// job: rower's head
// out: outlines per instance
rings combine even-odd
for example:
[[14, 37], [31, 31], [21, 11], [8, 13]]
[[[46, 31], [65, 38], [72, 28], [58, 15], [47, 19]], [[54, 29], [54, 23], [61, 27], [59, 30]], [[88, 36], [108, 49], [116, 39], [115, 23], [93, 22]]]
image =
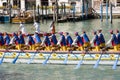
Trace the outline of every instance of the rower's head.
[[96, 35], [98, 33], [95, 31], [93, 31], [93, 34]]
[[83, 29], [82, 33], [86, 33], [85, 29], [84, 31]]
[[65, 32], [65, 35], [69, 35], [69, 33], [67, 32]]
[[73, 33], [75, 34], [76, 37], [78, 34], [78, 32]]
[[0, 32], [0, 37], [2, 34], [2, 32]]
[[100, 29], [99, 28], [98, 33], [101, 33], [102, 31], [102, 29]]
[[116, 29], [116, 33], [119, 33], [119, 31], [120, 30]]
[[108, 31], [111, 33], [109, 34], [113, 34], [113, 30]]
[[18, 31], [18, 35], [22, 34], [22, 32], [20, 31]]
[[12, 36], [15, 36], [16, 35], [15, 31], [13, 34], [12, 32]]
[[4, 32], [4, 35], [7, 35], [7, 32]]
[[46, 36], [47, 36], [47, 32], [44, 32], [43, 35]]
[[63, 35], [63, 32], [59, 32], [60, 35]]

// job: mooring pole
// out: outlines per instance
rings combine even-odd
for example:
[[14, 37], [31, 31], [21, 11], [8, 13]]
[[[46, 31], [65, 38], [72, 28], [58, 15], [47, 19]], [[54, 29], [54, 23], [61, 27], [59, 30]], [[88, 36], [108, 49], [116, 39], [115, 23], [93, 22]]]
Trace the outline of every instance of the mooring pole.
[[106, 20], [108, 20], [108, 0], [106, 2]]
[[84, 19], [84, 0], [82, 0], [82, 19]]
[[113, 21], [111, 20], [113, 19], [112, 14], [112, 3], [110, 1], [110, 23], [112, 24]]
[[75, 22], [75, 4], [73, 4], [73, 22]]
[[88, 17], [88, 2], [87, 0], [85, 11], [86, 9], [86, 20]]
[[100, 8], [100, 17], [102, 23], [103, 21], [103, 6], [101, 1]]
[[37, 8], [38, 16], [38, 22], [40, 22], [40, 15], [39, 8], [40, 6], [38, 4]]
[[46, 19], [46, 24], [47, 22], [47, 16], [48, 18], [47, 11], [47, 4], [45, 7]]

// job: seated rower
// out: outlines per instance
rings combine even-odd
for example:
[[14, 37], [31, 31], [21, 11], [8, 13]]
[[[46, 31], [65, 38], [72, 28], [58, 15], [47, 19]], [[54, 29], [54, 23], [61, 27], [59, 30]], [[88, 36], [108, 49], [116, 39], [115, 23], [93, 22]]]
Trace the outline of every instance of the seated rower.
[[19, 45], [20, 49], [24, 47], [25, 43], [24, 37], [21, 31], [19, 31], [18, 34], [19, 41]]
[[56, 46], [58, 41], [57, 42], [56, 34], [55, 36], [54, 32], [51, 32], [52, 35], [49, 37], [51, 42], [52, 47]]
[[4, 49], [4, 39], [2, 33], [0, 33], [0, 49]]
[[90, 41], [85, 31], [82, 31], [82, 35], [81, 35], [84, 45], [83, 44], [84, 48], [90, 47]]
[[112, 47], [113, 46], [115, 51], [118, 51], [119, 49], [118, 44], [118, 40], [116, 36], [113, 32], [113, 30], [108, 31], [110, 32], [111, 36], [111, 37], [107, 43], [105, 44], [107, 45], [111, 43], [112, 43]]
[[[13, 33], [12, 36], [13, 36], [10, 42], [11, 45], [16, 47], [16, 49], [20, 50], [19, 42], [20, 44], [18, 36], [16, 33]], [[15, 44], [15, 45], [14, 46], [14, 44]]]
[[77, 44], [78, 48], [78, 50], [83, 51], [84, 50], [83, 45], [84, 44], [82, 40], [82, 39], [78, 33], [79, 32], [75, 32], [75, 37], [76, 37], [73, 42], [72, 45], [73, 45]]
[[118, 47], [120, 47], [120, 34], [119, 30], [116, 30], [116, 35], [118, 42]]
[[10, 41], [10, 37], [6, 31], [4, 34], [4, 36], [5, 48], [5, 49], [9, 47]]
[[73, 48], [72, 47], [73, 40], [67, 31], [65, 34], [66, 41], [67, 47], [67, 49]]
[[57, 44], [58, 46], [59, 44], [61, 48], [60, 49], [60, 50], [64, 51], [68, 50], [66, 48], [66, 44], [65, 35], [64, 37], [63, 32], [59, 32], [60, 36], [60, 38]]
[[93, 42], [96, 50], [96, 51], [100, 51], [100, 43], [99, 38], [96, 31], [93, 32], [94, 36], [90, 43], [92, 44]]
[[50, 45], [51, 45], [49, 38], [46, 32], [44, 34], [44, 38], [41, 45], [44, 46], [45, 46], [45, 50], [50, 51], [51, 49]]
[[35, 43], [35, 47], [40, 47], [40, 46], [42, 42], [40, 37], [38, 33], [39, 32], [35, 32], [34, 36], [33, 36]]
[[105, 41], [104, 37], [102, 33], [102, 29], [99, 29], [98, 32], [98, 37], [100, 42], [100, 46], [101, 48], [105, 47]]
[[29, 48], [31, 50], [35, 50], [35, 42], [33, 38], [30, 34], [27, 34], [27, 37], [26, 44]]

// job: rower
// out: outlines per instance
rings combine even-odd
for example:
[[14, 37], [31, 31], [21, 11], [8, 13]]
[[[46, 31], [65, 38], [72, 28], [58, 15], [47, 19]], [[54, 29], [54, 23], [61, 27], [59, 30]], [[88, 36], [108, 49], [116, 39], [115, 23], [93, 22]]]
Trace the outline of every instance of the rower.
[[54, 32], [51, 32], [52, 35], [49, 37], [51, 42], [52, 47], [56, 46], [58, 41], [57, 40], [56, 36]]
[[79, 32], [75, 32], [75, 35], [76, 37], [73, 42], [72, 45], [75, 45], [77, 42], [78, 50], [79, 50], [83, 51], [84, 49], [83, 48], [83, 44], [84, 44], [81, 37], [78, 33]]
[[51, 45], [49, 38], [46, 32], [44, 34], [44, 38], [41, 45], [44, 46], [45, 46], [45, 50], [50, 51], [51, 49], [50, 45]]
[[66, 40], [67, 48], [68, 49], [72, 47], [73, 40], [69, 34], [70, 33], [66, 32], [65, 35]]
[[104, 37], [102, 33], [102, 29], [99, 29], [98, 32], [98, 37], [100, 42], [100, 46], [101, 48], [105, 47], [105, 41]]
[[58, 46], [59, 44], [61, 48], [60, 49], [60, 50], [64, 51], [68, 50], [66, 48], [66, 44], [65, 35], [64, 37], [63, 32], [59, 32], [60, 36], [60, 38], [57, 44]]
[[26, 34], [26, 30], [24, 24], [23, 26], [23, 22], [20, 22], [19, 28], [19, 32], [20, 30], [22, 34]]
[[20, 50], [19, 41], [18, 35], [15, 33], [13, 33], [12, 36], [13, 36], [10, 42], [11, 45], [14, 45], [15, 44], [16, 49]]
[[19, 42], [19, 46], [21, 50], [22, 46], [23, 48], [25, 43], [24, 37], [21, 31], [19, 31], [18, 34]]
[[96, 31], [93, 32], [94, 36], [90, 43], [92, 44], [93, 42], [96, 50], [96, 51], [100, 51], [100, 43], [99, 38]]
[[33, 25], [36, 31], [34, 32], [40, 33], [40, 25], [36, 22], [38, 21], [34, 21], [34, 24]]
[[35, 43], [35, 47], [39, 47], [42, 42], [40, 37], [38, 33], [39, 32], [35, 32], [34, 36], [33, 36]]
[[118, 29], [116, 31], [116, 35], [118, 42], [118, 47], [120, 47], [120, 33]]
[[8, 48], [10, 41], [10, 37], [6, 31], [4, 34], [4, 36], [5, 48]]
[[110, 40], [105, 44], [107, 45], [111, 43], [112, 43], [112, 47], [113, 46], [115, 51], [118, 51], [119, 50], [118, 45], [118, 40], [116, 36], [113, 32], [113, 30], [108, 31], [110, 32], [111, 36]]
[[4, 39], [2, 35], [2, 33], [0, 33], [0, 49], [3, 49], [4, 47]]
[[81, 35], [84, 45], [83, 44], [84, 48], [90, 47], [90, 41], [85, 31], [82, 31], [82, 35]]
[[33, 38], [30, 34], [27, 34], [27, 39], [26, 44], [29, 48], [31, 50], [35, 50], [35, 42]]

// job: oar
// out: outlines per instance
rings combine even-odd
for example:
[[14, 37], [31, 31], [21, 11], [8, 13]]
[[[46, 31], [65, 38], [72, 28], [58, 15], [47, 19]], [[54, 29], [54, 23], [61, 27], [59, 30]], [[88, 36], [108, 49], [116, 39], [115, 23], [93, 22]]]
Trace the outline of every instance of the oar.
[[84, 59], [84, 57], [83, 55], [80, 61], [79, 61], [75, 69], [76, 69], [80, 68], [82, 63]]
[[14, 64], [15, 64], [20, 54], [20, 52], [19, 52], [15, 59], [11, 62]]
[[42, 64], [45, 65], [46, 65], [48, 60], [50, 59], [51, 55], [53, 52], [50, 53], [50, 54]]
[[68, 56], [69, 55], [68, 53], [65, 57], [64, 64], [67, 64]]
[[118, 61], [119, 61], [119, 55], [120, 57], [119, 53], [118, 56], [115, 61], [113, 65], [112, 69], [116, 69]]
[[37, 50], [32, 57], [30, 59], [27, 64], [30, 64], [34, 58], [37, 53]]
[[0, 64], [4, 63], [3, 62], [4, 56], [5, 58], [5, 53], [4, 53], [0, 61]]
[[102, 52], [100, 56], [98, 59], [95, 64], [93, 68], [97, 68], [102, 57]]

